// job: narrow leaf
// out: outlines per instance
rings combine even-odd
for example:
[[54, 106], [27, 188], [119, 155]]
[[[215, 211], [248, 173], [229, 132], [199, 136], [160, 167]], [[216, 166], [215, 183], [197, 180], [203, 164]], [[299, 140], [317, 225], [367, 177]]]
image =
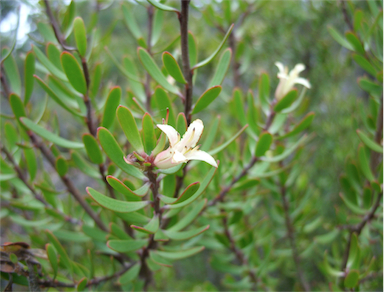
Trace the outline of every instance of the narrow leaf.
[[60, 79], [64, 81], [68, 81], [68, 80], [65, 74], [54, 65], [44, 54], [44, 53], [35, 46], [33, 44], [32, 48], [38, 60], [42, 63], [45, 68], [49, 70], [53, 75]]
[[85, 78], [82, 70], [78, 62], [73, 55], [68, 52], [63, 52], [61, 55], [61, 63], [65, 73], [69, 81], [74, 88], [75, 90], [84, 95], [87, 93], [87, 86]]
[[32, 52], [28, 52], [25, 59], [24, 66], [24, 80], [25, 84], [24, 99], [24, 104], [25, 106], [28, 102], [32, 94], [34, 85], [34, 80], [33, 76], [35, 71], [35, 57], [33, 53]]
[[147, 244], [149, 240], [110, 240], [107, 242], [107, 246], [113, 250], [114, 250], [118, 252], [124, 252], [122, 253], [128, 252], [135, 251], [141, 248]]
[[104, 112], [101, 125], [102, 126], [106, 128], [110, 128], [112, 125], [116, 115], [116, 110], [120, 102], [121, 96], [121, 88], [118, 86], [114, 86], [110, 91], [105, 105]]
[[272, 143], [273, 139], [272, 135], [271, 134], [267, 132], [264, 132], [260, 135], [259, 140], [257, 143], [255, 154], [256, 157], [260, 157], [264, 155], [266, 151], [268, 151]]
[[156, 1], [157, 0], [147, 0], [148, 2], [158, 9], [165, 11], [172, 12], [176, 12], [178, 14], [180, 13], [177, 9], [167, 5], [161, 3]]
[[224, 79], [229, 67], [231, 61], [232, 55], [232, 50], [228, 47], [222, 54], [218, 65], [217, 65], [215, 73], [209, 85], [209, 87], [215, 86], [217, 85], [221, 85]]
[[282, 136], [278, 137], [278, 139], [281, 139], [293, 136], [301, 132], [310, 126], [314, 118], [315, 114], [314, 112], [310, 112], [289, 132]]
[[208, 152], [210, 155], [214, 155], [220, 152], [226, 148], [228, 146], [241, 135], [241, 134], [248, 126], [249, 125], [245, 125], [242, 129], [233, 136], [226, 142], [214, 149]]
[[88, 156], [93, 163], [98, 164], [102, 164], [103, 162], [103, 158], [102, 153], [99, 147], [99, 145], [95, 137], [88, 133], [84, 133], [82, 139]]
[[186, 231], [179, 231], [181, 232], [175, 231], [164, 231], [165, 234], [171, 239], [177, 241], [186, 240], [194, 237], [200, 234], [209, 229], [209, 225], [195, 229]]
[[147, 113], [145, 113], [142, 120], [143, 134], [143, 139], [145, 152], [149, 155], [156, 146], [156, 139], [152, 117]]
[[359, 130], [356, 130], [357, 133], [359, 137], [366, 146], [372, 150], [379, 153], [383, 153], [383, 147], [378, 144], [373, 140], [369, 138], [366, 134]]
[[149, 189], [149, 184], [146, 184], [142, 187], [134, 191], [132, 190], [128, 187], [121, 181], [115, 177], [108, 175], [106, 178], [109, 184], [117, 191], [123, 194], [124, 195], [128, 198], [132, 198], [134, 196], [138, 197], [142, 197], [146, 195]]
[[132, 281], [138, 277], [141, 266], [139, 263], [136, 263], [126, 272], [121, 276], [120, 277], [118, 281], [119, 281], [119, 283], [123, 285], [128, 283]]
[[298, 92], [294, 89], [287, 93], [282, 99], [278, 101], [274, 107], [274, 111], [277, 112], [279, 112], [287, 108], [296, 100]]
[[81, 17], [77, 17], [74, 19], [74, 23], [73, 26], [76, 43], [80, 56], [83, 57], [86, 55], [87, 45], [86, 31], [83, 19]]
[[196, 103], [193, 109], [192, 114], [195, 114], [201, 111], [207, 107], [208, 107], [210, 103], [211, 103], [217, 98], [221, 91], [222, 87], [218, 85], [210, 88], [203, 93], [199, 98]]
[[124, 132], [126, 137], [131, 144], [134, 149], [139, 152], [139, 153], [143, 151], [144, 149], [140, 133], [139, 133], [136, 122], [131, 112], [128, 108], [123, 106], [119, 106], [116, 113], [117, 116], [120, 124]]

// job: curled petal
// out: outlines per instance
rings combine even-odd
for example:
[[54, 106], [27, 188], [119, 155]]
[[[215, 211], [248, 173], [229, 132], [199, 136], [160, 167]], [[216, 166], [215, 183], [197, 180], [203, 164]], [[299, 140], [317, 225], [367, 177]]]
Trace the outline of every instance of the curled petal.
[[183, 152], [195, 147], [199, 140], [203, 132], [204, 127], [203, 122], [199, 119], [197, 119], [190, 124], [187, 131], [183, 136], [181, 140], [177, 145], [177, 150], [181, 152]]
[[311, 87], [311, 86], [308, 80], [304, 78], [299, 77], [295, 79], [295, 83], [300, 84], [308, 88], [309, 90]]
[[162, 169], [166, 169], [174, 166], [176, 165], [172, 163], [173, 159], [173, 152], [171, 148], [168, 148], [168, 149], [161, 152], [157, 155], [154, 161], [154, 165], [159, 168]]
[[158, 124], [157, 127], [167, 135], [169, 142], [171, 147], [173, 147], [178, 143], [180, 139], [180, 135], [173, 127], [168, 125]]
[[292, 71], [291, 74], [294, 73], [298, 75], [299, 73], [305, 70], [305, 65], [300, 63], [301, 64], [297, 64]]
[[279, 75], [277, 76], [281, 75], [285, 75], [289, 72], [286, 72], [284, 65], [280, 62], [276, 62], [275, 65], [278, 67], [279, 71]]
[[194, 150], [187, 152], [184, 156], [189, 160], [197, 160], [204, 161], [213, 166], [217, 168], [218, 166], [216, 162], [212, 156], [206, 152], [201, 150]]

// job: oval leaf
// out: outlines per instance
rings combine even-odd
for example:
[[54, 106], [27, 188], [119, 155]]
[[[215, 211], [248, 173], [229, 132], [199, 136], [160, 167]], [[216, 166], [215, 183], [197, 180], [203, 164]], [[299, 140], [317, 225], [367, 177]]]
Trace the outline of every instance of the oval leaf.
[[110, 128], [112, 125], [116, 115], [116, 110], [120, 102], [121, 94], [121, 88], [118, 86], [114, 86], [109, 93], [105, 106], [104, 112], [101, 125], [106, 128]]
[[116, 113], [120, 124], [124, 132], [126, 137], [131, 144], [134, 149], [139, 152], [139, 153], [143, 151], [144, 149], [141, 136], [138, 130], [136, 122], [130, 110], [127, 108], [123, 106], [119, 106]]
[[168, 52], [164, 52], [162, 56], [163, 62], [164, 65], [170, 75], [178, 82], [185, 84], [187, 83], [179, 66], [176, 60], [172, 55], [172, 54]]
[[87, 93], [87, 86], [85, 78], [82, 70], [79, 63], [78, 62], [73, 55], [68, 52], [63, 52], [61, 55], [61, 63], [65, 73], [69, 81], [74, 88], [75, 90], [84, 95]]
[[87, 45], [86, 31], [83, 19], [80, 17], [76, 17], [74, 21], [73, 26], [76, 43], [80, 56], [83, 57], [86, 55]]
[[210, 88], [203, 93], [197, 101], [193, 109], [192, 114], [195, 114], [203, 110], [204, 109], [217, 98], [221, 91], [222, 87], [218, 85], [211, 88]]

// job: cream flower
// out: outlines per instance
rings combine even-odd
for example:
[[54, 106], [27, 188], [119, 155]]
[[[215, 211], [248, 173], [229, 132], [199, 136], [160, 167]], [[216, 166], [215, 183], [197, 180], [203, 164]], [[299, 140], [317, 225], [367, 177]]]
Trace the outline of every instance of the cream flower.
[[155, 166], [161, 169], [165, 169], [173, 167], [181, 163], [184, 163], [190, 160], [197, 160], [204, 161], [217, 168], [217, 163], [211, 155], [203, 151], [199, 150], [199, 146], [196, 146], [203, 132], [204, 127], [203, 123], [199, 118], [193, 122], [189, 126], [187, 131], [180, 141], [180, 135], [173, 127], [168, 125], [159, 124], [156, 126], [167, 135], [169, 142], [169, 148], [163, 151], [157, 155], [154, 161]]
[[305, 66], [302, 64], [298, 64], [288, 74], [288, 67], [284, 67], [283, 63], [277, 62], [274, 64], [278, 67], [279, 71], [278, 75], [277, 75], [280, 80], [280, 81], [276, 90], [275, 95], [276, 100], [280, 100], [293, 88], [294, 84], [300, 84], [308, 88], [308, 89], [312, 87], [311, 86], [308, 80], [303, 78], [299, 77], [299, 73], [305, 70]]

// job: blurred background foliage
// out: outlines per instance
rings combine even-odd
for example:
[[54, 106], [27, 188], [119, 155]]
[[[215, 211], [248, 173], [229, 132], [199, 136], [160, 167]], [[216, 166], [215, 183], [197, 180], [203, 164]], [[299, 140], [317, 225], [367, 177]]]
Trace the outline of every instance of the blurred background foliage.
[[[356, 157], [359, 141], [355, 130], [362, 127], [363, 123], [360, 117], [360, 109], [369, 107], [368, 95], [357, 85], [357, 78], [366, 74], [353, 60], [349, 51], [338, 44], [330, 35], [327, 27], [331, 26], [343, 33], [349, 30], [345, 17], [351, 18], [355, 9], [361, 9], [369, 20], [371, 14], [366, 1], [302, 1], [244, 1], [245, 9], [235, 1], [232, 5], [232, 22], [236, 23], [248, 11], [241, 29], [234, 31], [238, 51], [236, 57], [241, 73], [238, 86], [245, 92], [251, 89], [256, 95], [261, 72], [269, 73], [272, 88], [276, 88], [279, 79], [275, 78], [278, 71], [274, 63], [280, 61], [291, 68], [297, 63], [304, 63], [307, 69], [301, 74], [311, 82], [312, 88], [307, 92], [304, 104], [299, 110], [302, 114], [311, 111], [317, 113], [310, 130], [316, 134], [299, 157], [300, 173], [295, 183], [297, 197], [309, 189], [312, 195], [306, 208], [313, 208], [319, 217], [326, 218], [325, 230], [336, 223], [336, 208], [345, 208], [339, 196], [341, 189], [338, 177], [344, 172], [347, 157]], [[94, 38], [99, 42], [90, 59], [91, 71], [98, 61], [103, 64], [102, 83], [98, 97], [103, 100], [107, 95], [110, 87], [117, 85], [123, 89], [123, 99], [127, 98], [128, 80], [121, 73], [103, 49], [106, 45], [120, 61], [124, 55], [136, 56], [137, 43], [124, 22], [122, 10], [123, 1], [76, 1], [76, 14], [82, 16], [86, 24], [94, 23], [100, 30]], [[177, 262], [174, 269], [163, 269], [155, 275], [156, 285], [155, 290], [173, 290], [214, 291], [223, 289], [222, 274], [208, 264], [214, 260], [213, 250], [207, 250], [193, 257]], [[192, 0], [191, 4], [189, 29], [196, 36], [199, 60], [211, 54], [223, 38], [222, 27], [226, 31], [230, 24], [224, 17], [224, 8], [229, 1]], [[29, 36], [18, 39], [15, 56], [20, 72], [23, 72], [23, 57], [31, 48], [32, 43], [43, 42], [37, 23], [48, 23], [42, 1], [1, 1], [2, 46], [11, 46], [15, 32], [11, 28], [7, 30], [6, 22], [13, 22], [18, 5], [29, 7], [22, 11], [29, 13], [25, 27], [30, 27]], [[219, 98], [201, 117], [208, 128], [213, 117], [221, 115], [221, 128], [233, 134], [240, 128], [227, 114], [234, 86], [234, 71], [230, 68], [222, 85], [223, 89]], [[318, 269], [317, 263], [322, 261], [324, 249], [317, 245], [303, 261], [303, 269], [313, 283], [324, 283], [316, 287], [325, 291], [328, 287], [327, 281]], [[159, 41], [153, 49], [155, 60], [160, 61], [161, 53], [179, 34], [177, 18], [164, 13], [165, 19]], [[60, 134], [64, 137], [71, 137], [77, 130], [68, 113], [49, 101], [50, 110], [44, 118], [46, 124], [55, 123], [56, 116], [60, 116]], [[295, 273], [291, 261], [279, 260], [280, 268], [273, 275], [277, 290], [299, 289], [294, 284]], [[194, 102], [206, 88], [219, 61], [218, 56], [214, 61], [198, 71], [194, 93]], [[127, 0], [142, 31], [146, 33], [147, 21], [146, 7]], [[24, 235], [14, 236], [16, 226], [2, 218], [2, 237], [15, 241], [24, 239]], [[80, 189], [96, 184], [86, 176], [78, 172], [70, 175]], [[63, 19], [69, 1], [50, 1], [58, 19]], [[41, 102], [45, 93], [40, 87], [35, 85], [32, 105]], [[68, 243], [69, 256], [74, 258], [84, 250], [75, 243]], [[372, 242], [372, 249], [378, 257], [377, 262], [382, 264], [382, 253], [380, 241]], [[379, 277], [368, 286], [370, 290], [382, 291], [382, 277]], [[312, 238], [301, 234], [298, 239], [303, 249], [311, 244]], [[1, 99], [1, 114], [11, 114], [8, 102]], [[276, 245], [288, 248], [283, 239], [275, 237]], [[180, 54], [179, 46], [174, 46], [172, 54]], [[140, 72], [144, 74], [138, 59], [134, 58]], [[178, 2], [168, 0], [168, 4], [178, 7]], [[379, 263], [376, 269], [382, 276], [382, 268]], [[54, 183], [59, 179], [52, 174], [51, 178]], [[273, 226], [271, 222], [264, 227], [259, 225], [261, 229]], [[67, 43], [74, 43], [73, 34]], [[253, 212], [257, 213], [262, 206], [258, 206]], [[265, 204], [272, 203], [267, 198]]]

